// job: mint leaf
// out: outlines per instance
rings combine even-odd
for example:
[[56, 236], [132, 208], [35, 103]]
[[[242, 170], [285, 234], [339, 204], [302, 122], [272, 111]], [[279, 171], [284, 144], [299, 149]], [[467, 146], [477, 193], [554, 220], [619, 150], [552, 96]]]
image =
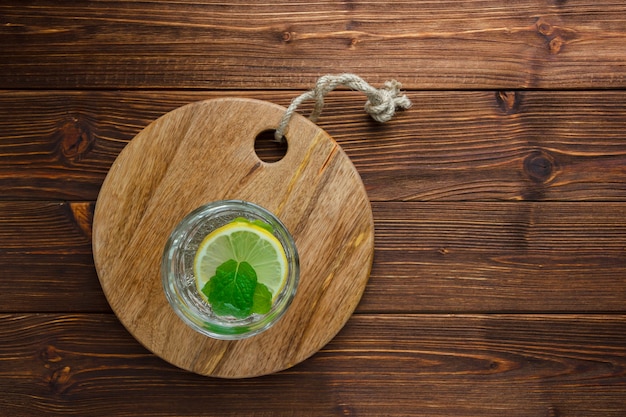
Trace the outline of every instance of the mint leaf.
[[257, 278], [256, 273], [252, 267], [248, 262], [243, 262], [239, 263], [232, 258], [222, 264], [216, 269], [216, 273], [205, 285], [202, 291], [206, 296], [215, 314], [222, 316], [230, 315], [236, 318], [244, 318], [250, 315], [253, 304], [254, 295], [257, 285]]
[[271, 308], [272, 304], [272, 295], [267, 286], [261, 283], [257, 283], [253, 297], [253, 302], [251, 310], [251, 313], [261, 314], [265, 314], [269, 312]]

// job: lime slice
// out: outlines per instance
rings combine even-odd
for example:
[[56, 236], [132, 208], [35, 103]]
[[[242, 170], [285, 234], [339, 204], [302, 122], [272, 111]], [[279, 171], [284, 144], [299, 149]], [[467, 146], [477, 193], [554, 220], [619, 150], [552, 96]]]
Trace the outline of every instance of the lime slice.
[[233, 259], [238, 262], [246, 262], [250, 264], [256, 273], [258, 282], [265, 285], [272, 294], [273, 301], [281, 291], [285, 284], [287, 276], [287, 257], [279, 240], [267, 229], [259, 225], [244, 219], [235, 219], [235, 220], [213, 231], [204, 238], [197, 251], [194, 260], [194, 272], [196, 279], [196, 283], [201, 294], [201, 290], [208, 281], [215, 275], [217, 267], [229, 260]]

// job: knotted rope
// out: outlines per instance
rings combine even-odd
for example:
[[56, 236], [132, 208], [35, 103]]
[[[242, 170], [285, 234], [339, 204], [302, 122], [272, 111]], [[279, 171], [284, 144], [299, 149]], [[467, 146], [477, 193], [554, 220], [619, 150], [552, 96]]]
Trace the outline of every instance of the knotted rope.
[[360, 77], [350, 73], [337, 75], [326, 75], [319, 78], [314, 89], [307, 92], [294, 99], [283, 116], [275, 132], [275, 138], [276, 142], [282, 142], [290, 120], [297, 107], [304, 101], [314, 99], [315, 103], [313, 111], [309, 117], [311, 121], [316, 122], [322, 111], [325, 96], [340, 85], [362, 92], [366, 95], [368, 99], [364, 107], [365, 111], [375, 120], [382, 123], [390, 120], [395, 113], [396, 109], [407, 109], [411, 106], [411, 102], [406, 95], [401, 93], [401, 84], [395, 80], [386, 81], [381, 89], [374, 88]]

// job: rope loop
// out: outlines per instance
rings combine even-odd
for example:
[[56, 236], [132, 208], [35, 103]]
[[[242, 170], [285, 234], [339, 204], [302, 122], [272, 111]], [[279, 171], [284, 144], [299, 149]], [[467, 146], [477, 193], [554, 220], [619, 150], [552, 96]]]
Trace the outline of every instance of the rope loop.
[[381, 89], [377, 89], [373, 87], [360, 77], [354, 74], [345, 73], [338, 75], [325, 75], [319, 78], [314, 89], [306, 92], [294, 99], [283, 116], [275, 132], [275, 138], [276, 142], [282, 142], [290, 120], [297, 107], [305, 101], [310, 100], [315, 100], [314, 108], [309, 118], [313, 122], [317, 121], [322, 111], [324, 104], [324, 97], [339, 86], [345, 86], [353, 90], [363, 92], [368, 98], [363, 109], [375, 120], [382, 123], [390, 120], [394, 115], [397, 109], [407, 109], [411, 106], [411, 102], [406, 95], [401, 92], [401, 84], [395, 80], [386, 81]]

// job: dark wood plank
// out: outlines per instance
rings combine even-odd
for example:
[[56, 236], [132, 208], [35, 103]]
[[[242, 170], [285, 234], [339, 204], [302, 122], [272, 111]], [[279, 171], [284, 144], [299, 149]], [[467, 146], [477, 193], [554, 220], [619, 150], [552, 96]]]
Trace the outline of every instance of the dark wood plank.
[[333, 341], [310, 359], [282, 373], [250, 380], [224, 380], [201, 377], [172, 367], [146, 351], [122, 328], [113, 315], [19, 315], [0, 315], [0, 406], [5, 416], [130, 416], [253, 415], [298, 416], [424, 416], [551, 416], [622, 417], [626, 411], [626, 315], [566, 315], [562, 316], [526, 315], [453, 316], [441, 315], [355, 315]]
[[[626, 91], [557, 92], [553, 91], [502, 92], [408, 92], [414, 106], [385, 125], [374, 122], [361, 110], [365, 99], [360, 93], [342, 91], [330, 94], [319, 124], [339, 142], [354, 162], [364, 181], [371, 200], [438, 201], [497, 200], [626, 201], [626, 142], [622, 139], [626, 116]], [[287, 105], [297, 94], [293, 92], [94, 92], [21, 92], [2, 91], [0, 95], [0, 177], [1, 199], [48, 199], [95, 200], [101, 184], [110, 166], [123, 147], [146, 125], [163, 114], [187, 103], [212, 97], [247, 96]], [[303, 114], [309, 114], [310, 102], [302, 107]]]
[[88, 203], [17, 202], [1, 202], [0, 207], [0, 310], [7, 312], [30, 311], [111, 311], [101, 289], [94, 266], [91, 250], [91, 222], [94, 204]]
[[0, 206], [2, 211], [0, 216], [1, 246], [6, 254], [25, 252], [32, 254], [52, 255], [77, 254], [89, 254], [91, 250], [91, 226], [93, 215], [93, 203], [33, 202], [1, 201]]
[[[626, 8], [621, 0], [424, 1], [385, 2], [363, 1], [138, 1], [0, 0], [0, 412], [1, 416], [340, 416], [621, 417], [626, 415], [626, 245]], [[164, 113], [194, 100], [227, 96], [259, 98], [286, 105], [325, 73], [356, 72], [375, 85], [393, 77], [402, 82], [415, 106], [381, 126], [364, 115], [362, 95], [352, 92], [333, 92], [318, 124], [336, 138], [360, 171], [373, 206], [376, 228], [376, 253], [370, 281], [356, 313], [337, 337], [312, 358], [282, 373], [249, 380], [218, 380], [187, 373], [160, 360], [135, 341], [111, 312], [99, 285], [91, 253], [92, 214], [99, 188], [114, 159], [137, 132]], [[267, 141], [259, 146], [259, 154], [273, 159], [281, 151]]]
[[[626, 304], [626, 255], [626, 204], [622, 203], [384, 203], [372, 204], [376, 228], [374, 265], [364, 296], [358, 308], [359, 312], [574, 312], [579, 311], [624, 312]], [[33, 311], [66, 311], [87, 312], [110, 311], [101, 291], [93, 265], [89, 236], [92, 205], [88, 203], [0, 202], [0, 270], [4, 271], [0, 285], [0, 312]]]
[[375, 259], [371, 277], [359, 311], [513, 312], [518, 311], [552, 312], [569, 311], [625, 311], [626, 301], [626, 205], [619, 203], [375, 203], [373, 207], [376, 227]]
[[250, 89], [306, 88], [323, 73], [354, 72], [378, 82], [392, 75], [402, 79], [407, 87], [435, 89], [497, 88], [622, 88], [626, 85], [626, 18], [621, 0], [583, 1], [526, 0], [506, 3], [494, 0], [468, 3], [420, 1], [388, 3], [364, 1], [270, 2], [262, 3], [249, 1], [211, 2], [127, 1], [123, 3], [108, 1], [89, 2], [88, 8], [75, 1], [46, 1], [18, 3], [7, 1], [0, 3], [0, 88], [243, 88]]

